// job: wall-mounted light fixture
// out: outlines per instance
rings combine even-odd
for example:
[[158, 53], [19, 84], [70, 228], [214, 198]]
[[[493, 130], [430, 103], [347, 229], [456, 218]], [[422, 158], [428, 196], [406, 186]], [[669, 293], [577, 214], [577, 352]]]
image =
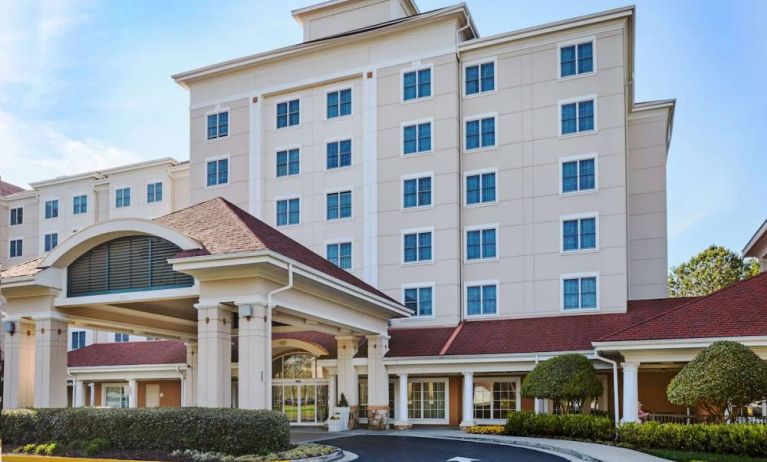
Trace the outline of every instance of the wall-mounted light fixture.
[[15, 334], [16, 330], [16, 323], [12, 321], [3, 321], [3, 330], [7, 333], [12, 336]]
[[253, 306], [249, 304], [242, 304], [244, 305], [239, 305], [238, 309], [239, 313], [239, 317], [245, 317], [247, 321], [251, 321], [250, 320], [253, 315]]

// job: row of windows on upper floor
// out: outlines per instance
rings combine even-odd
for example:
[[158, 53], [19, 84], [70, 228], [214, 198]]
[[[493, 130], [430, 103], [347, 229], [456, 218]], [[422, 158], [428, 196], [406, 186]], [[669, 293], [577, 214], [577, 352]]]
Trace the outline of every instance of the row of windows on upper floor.
[[[163, 186], [162, 182], [152, 183], [147, 185], [146, 203], [152, 203], [161, 202], [163, 199]], [[115, 190], [115, 208], [129, 207], [131, 204], [131, 187], [120, 188]], [[88, 213], [88, 195], [77, 195], [72, 197], [72, 215], [78, 215]], [[43, 219], [51, 219], [59, 217], [60, 202], [59, 199], [52, 199], [44, 201], [44, 208]], [[24, 223], [24, 207], [14, 207], [10, 209], [10, 226], [20, 225]]]
[[[559, 71], [560, 79], [594, 72], [593, 39], [581, 43], [559, 46]], [[496, 60], [464, 65], [463, 90], [465, 96], [470, 96], [493, 92], [496, 88]], [[432, 86], [432, 67], [421, 68], [402, 72], [402, 101], [407, 102], [431, 97], [433, 93]], [[326, 120], [352, 115], [352, 88], [326, 92]], [[568, 104], [563, 109], [562, 134], [589, 130], [588, 123], [581, 124], [579, 119], [591, 117], [593, 122], [593, 105], [586, 104], [582, 109], [576, 104]], [[301, 120], [300, 111], [300, 98], [277, 103], [275, 126], [278, 129], [299, 125]], [[211, 140], [229, 136], [229, 111], [225, 110], [207, 114], [207, 139]], [[565, 111], [567, 116], [567, 123], [565, 123]]]
[[[82, 348], [86, 346], [86, 331], [71, 331], [71, 350], [76, 350]], [[122, 343], [129, 342], [130, 340], [129, 334], [125, 333], [114, 333], [114, 343]]]

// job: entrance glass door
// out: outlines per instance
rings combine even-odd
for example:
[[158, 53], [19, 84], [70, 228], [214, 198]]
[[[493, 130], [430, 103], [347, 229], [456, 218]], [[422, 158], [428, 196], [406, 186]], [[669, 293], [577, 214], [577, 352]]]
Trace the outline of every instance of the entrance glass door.
[[292, 383], [273, 383], [273, 409], [286, 415], [290, 423], [305, 424], [319, 424], [328, 419], [328, 387], [327, 383]]

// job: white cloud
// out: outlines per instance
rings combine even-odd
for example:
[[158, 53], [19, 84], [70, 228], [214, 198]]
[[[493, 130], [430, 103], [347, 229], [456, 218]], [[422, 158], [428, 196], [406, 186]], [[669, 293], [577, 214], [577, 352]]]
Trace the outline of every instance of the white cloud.
[[0, 111], [0, 174], [5, 181], [26, 186], [31, 182], [67, 175], [117, 166], [147, 160], [133, 152], [124, 150], [95, 139], [76, 139], [48, 128], [47, 124], [23, 122], [9, 113]]

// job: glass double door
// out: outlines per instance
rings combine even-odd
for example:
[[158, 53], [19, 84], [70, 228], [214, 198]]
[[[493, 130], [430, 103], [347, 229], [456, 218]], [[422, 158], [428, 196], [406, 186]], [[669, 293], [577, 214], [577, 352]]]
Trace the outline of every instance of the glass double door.
[[274, 381], [273, 386], [273, 410], [284, 413], [291, 423], [302, 424], [320, 424], [328, 419], [328, 382], [292, 381]]

